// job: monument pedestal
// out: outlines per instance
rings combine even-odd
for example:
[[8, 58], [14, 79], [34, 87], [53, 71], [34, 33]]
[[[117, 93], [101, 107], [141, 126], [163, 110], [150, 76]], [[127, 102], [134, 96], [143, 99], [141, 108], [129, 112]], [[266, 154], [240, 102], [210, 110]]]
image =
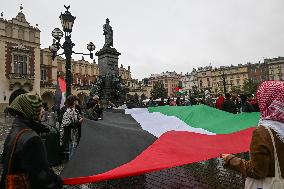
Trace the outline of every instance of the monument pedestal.
[[107, 100], [116, 101], [117, 86], [114, 86], [116, 82], [119, 78], [118, 57], [121, 53], [120, 53], [114, 48], [109, 47], [105, 47], [100, 50], [100, 51], [96, 52], [96, 56], [98, 56], [98, 60], [99, 76], [103, 81], [102, 91], [102, 95], [100, 96], [102, 104], [105, 105], [107, 104]]
[[119, 76], [118, 60], [118, 56], [121, 55], [115, 48], [107, 47], [105, 47], [100, 50], [101, 51], [96, 52], [96, 56], [98, 56], [98, 62], [99, 74], [100, 76], [109, 75], [114, 75]]

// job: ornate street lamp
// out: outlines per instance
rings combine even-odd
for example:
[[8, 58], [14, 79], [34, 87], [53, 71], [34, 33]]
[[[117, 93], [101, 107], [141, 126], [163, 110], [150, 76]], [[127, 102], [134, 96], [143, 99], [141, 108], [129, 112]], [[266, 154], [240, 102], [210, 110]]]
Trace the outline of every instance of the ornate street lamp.
[[221, 77], [222, 81], [220, 82], [222, 82], [224, 93], [224, 95], [227, 93], [226, 86], [229, 85], [232, 87], [233, 84], [231, 83], [227, 83], [226, 81], [226, 77], [224, 69], [223, 68]]
[[[92, 42], [88, 43], [87, 46], [88, 51], [89, 49], [89, 54], [77, 53], [72, 50], [72, 48], [76, 45], [72, 42], [71, 37], [71, 35], [74, 22], [76, 18], [76, 17], [72, 15], [69, 11], [70, 6], [64, 6], [66, 9], [65, 13], [61, 14], [59, 17], [61, 21], [64, 34], [59, 28], [55, 28], [52, 32], [53, 39], [53, 43], [49, 48], [52, 54], [52, 60], [54, 60], [56, 56], [59, 56], [64, 54], [66, 59], [65, 69], [66, 75], [65, 74], [66, 86], [66, 96], [72, 95], [71, 94], [72, 75], [71, 70], [71, 59], [73, 52], [74, 54], [89, 55], [91, 59], [93, 59], [93, 55], [92, 51], [94, 51], [96, 47], [95, 46]], [[60, 41], [63, 36], [64, 36], [65, 40], [63, 44], [61, 45]], [[61, 49], [59, 48], [63, 49], [63, 53], [59, 54], [56, 53]]]

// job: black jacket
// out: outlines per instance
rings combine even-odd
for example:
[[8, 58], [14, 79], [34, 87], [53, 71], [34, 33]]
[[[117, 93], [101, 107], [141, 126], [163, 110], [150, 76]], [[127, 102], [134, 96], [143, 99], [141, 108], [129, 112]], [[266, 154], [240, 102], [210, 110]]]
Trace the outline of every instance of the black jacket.
[[49, 167], [47, 159], [46, 150], [44, 144], [40, 138], [39, 133], [46, 131], [46, 128], [42, 125], [38, 123], [31, 121], [18, 117], [16, 117], [14, 121], [11, 129], [5, 141], [3, 153], [1, 161], [3, 165], [3, 169], [1, 181], [0, 188], [5, 188], [5, 179], [7, 172], [8, 167], [8, 163], [10, 156], [13, 142], [17, 134], [23, 129], [32, 129], [31, 131], [27, 131], [22, 134], [19, 139], [17, 143], [16, 150], [14, 156], [14, 162], [12, 170], [12, 173], [25, 173], [28, 175], [31, 186], [32, 189], [61, 189], [63, 184], [62, 179], [53, 172]]
[[236, 114], [237, 112], [236, 104], [235, 104], [233, 100], [230, 100], [226, 99], [222, 104], [222, 108], [220, 108], [224, 111]]

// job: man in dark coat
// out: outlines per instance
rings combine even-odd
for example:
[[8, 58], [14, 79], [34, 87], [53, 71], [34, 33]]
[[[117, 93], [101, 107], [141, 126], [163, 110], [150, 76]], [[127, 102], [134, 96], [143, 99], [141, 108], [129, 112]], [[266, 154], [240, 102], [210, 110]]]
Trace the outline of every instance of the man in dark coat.
[[8, 169], [8, 164], [11, 154], [12, 148], [12, 144], [14, 141], [17, 134], [25, 129], [30, 129], [24, 132], [23, 132], [18, 141], [16, 147], [12, 169], [10, 174], [21, 173], [28, 175], [28, 178], [30, 183], [31, 189], [61, 189], [63, 184], [61, 178], [55, 174], [49, 166], [47, 159], [46, 150], [44, 144], [39, 135], [42, 132], [48, 132], [48, 129], [39, 123], [41, 115], [42, 104], [39, 96], [30, 94], [22, 94], [17, 97], [11, 104], [8, 109], [9, 113], [15, 117], [12, 127], [5, 141], [4, 146], [3, 155], [1, 161], [3, 165], [2, 177], [1, 178], [0, 188], [5, 188], [5, 181]]
[[231, 95], [228, 93], [226, 93], [225, 96], [225, 100], [222, 104], [222, 110], [227, 112], [236, 114], [237, 112], [236, 104], [235, 104], [233, 100], [231, 100]]
[[252, 104], [249, 102], [248, 101], [247, 95], [243, 94], [240, 96], [241, 100], [241, 112], [255, 112], [255, 110]]

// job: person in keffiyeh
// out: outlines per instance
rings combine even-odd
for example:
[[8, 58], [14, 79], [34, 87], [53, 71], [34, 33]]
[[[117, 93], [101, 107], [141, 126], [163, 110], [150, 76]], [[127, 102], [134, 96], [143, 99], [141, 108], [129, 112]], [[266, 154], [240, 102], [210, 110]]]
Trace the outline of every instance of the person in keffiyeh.
[[284, 81], [266, 81], [261, 83], [257, 91], [257, 97], [260, 110], [261, 116], [258, 126], [253, 133], [250, 148], [250, 158], [248, 161], [237, 157], [235, 155], [227, 154], [222, 154], [221, 156], [225, 161], [225, 167], [238, 171], [244, 175], [244, 176], [259, 179], [267, 177], [274, 177], [275, 173], [275, 161], [273, 144], [268, 130], [266, 129], [268, 128], [272, 131], [276, 147], [277, 156], [279, 161], [281, 175], [284, 175]]

